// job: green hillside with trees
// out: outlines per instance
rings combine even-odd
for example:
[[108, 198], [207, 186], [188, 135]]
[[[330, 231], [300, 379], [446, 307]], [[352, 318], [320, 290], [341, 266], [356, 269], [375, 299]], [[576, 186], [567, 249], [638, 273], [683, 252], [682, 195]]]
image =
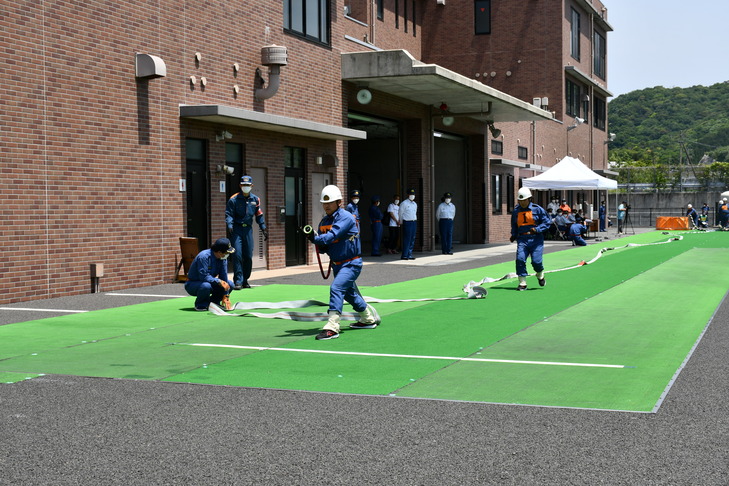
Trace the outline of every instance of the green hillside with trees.
[[[669, 168], [689, 167], [702, 182], [716, 181], [729, 182], [729, 81], [708, 86], [695, 86], [688, 88], [671, 88], [657, 87], [634, 91], [617, 97], [609, 103], [609, 132], [616, 134], [616, 138], [609, 146], [609, 160], [616, 163], [616, 167], [658, 167], [665, 169], [663, 177], [670, 179]], [[669, 180], [643, 180], [661, 185], [670, 184]], [[709, 156], [705, 164], [697, 171], [696, 166], [704, 156]]]

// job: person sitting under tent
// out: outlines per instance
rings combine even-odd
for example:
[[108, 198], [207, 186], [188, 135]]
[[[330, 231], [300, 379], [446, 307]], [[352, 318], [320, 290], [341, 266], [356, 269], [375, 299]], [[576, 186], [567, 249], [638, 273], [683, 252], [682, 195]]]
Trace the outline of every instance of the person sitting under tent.
[[561, 234], [565, 234], [568, 230], [569, 224], [562, 209], [558, 209], [557, 214], [554, 219], [558, 229]]

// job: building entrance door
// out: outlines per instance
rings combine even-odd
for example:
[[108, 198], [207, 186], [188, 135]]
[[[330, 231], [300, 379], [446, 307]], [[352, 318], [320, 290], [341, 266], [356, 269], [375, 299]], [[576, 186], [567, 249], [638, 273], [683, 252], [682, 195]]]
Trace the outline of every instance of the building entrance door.
[[200, 250], [210, 247], [209, 234], [209, 201], [206, 152], [205, 140], [197, 139], [186, 139], [186, 164], [187, 236], [197, 238]]
[[302, 236], [300, 229], [306, 224], [304, 204], [305, 198], [305, 185], [304, 170], [300, 168], [287, 167], [285, 170], [285, 233], [286, 265], [289, 266], [301, 265], [306, 263], [306, 241]]
[[284, 165], [285, 169], [284, 176], [284, 222], [286, 234], [286, 266], [304, 265], [306, 261], [306, 241], [302, 236], [300, 228], [306, 224], [306, 211], [303, 206], [306, 196], [306, 180], [304, 172], [304, 163], [306, 159], [306, 152], [303, 148], [293, 147], [286, 147]]

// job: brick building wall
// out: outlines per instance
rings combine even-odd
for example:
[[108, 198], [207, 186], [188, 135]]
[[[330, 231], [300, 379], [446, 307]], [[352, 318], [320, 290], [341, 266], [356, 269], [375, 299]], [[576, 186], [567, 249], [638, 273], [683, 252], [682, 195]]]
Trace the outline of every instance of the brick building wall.
[[[0, 303], [90, 292], [89, 263], [103, 263], [106, 271], [100, 287], [106, 291], [171, 281], [179, 250], [177, 238], [186, 233], [185, 194], [178, 190], [178, 180], [185, 178], [185, 136], [208, 140], [210, 172], [224, 160], [224, 150], [215, 141], [216, 126], [180, 121], [179, 104], [218, 104], [342, 126], [344, 109], [341, 92], [340, 53], [283, 33], [281, 2], [260, 2], [250, 8], [231, 2], [126, 1], [113, 3], [104, 1], [74, 2], [59, 0], [44, 2], [2, 2], [0, 45], [8, 58], [0, 70], [6, 82], [0, 88], [3, 106], [2, 141], [0, 188], [3, 218]], [[346, 176], [344, 143], [282, 136], [250, 129], [224, 127], [234, 135], [234, 141], [246, 144], [248, 167], [267, 167], [271, 206], [279, 206], [282, 195], [281, 147], [292, 142], [308, 150], [310, 167], [316, 154], [323, 152], [336, 153], [342, 162], [333, 172], [340, 183]], [[265, 80], [269, 75], [260, 64], [260, 47], [274, 43], [288, 47], [289, 64], [283, 67], [278, 95], [266, 101], [255, 101], [253, 94], [255, 69], [261, 66]], [[135, 80], [135, 53], [158, 55], [166, 63], [167, 77], [147, 80]], [[223, 208], [227, 197], [218, 191], [217, 177], [210, 174], [210, 237], [224, 236]], [[282, 229], [272, 220], [270, 267], [283, 267]], [[30, 291], [16, 282], [27, 281], [29, 272], [37, 277]]]
[[[536, 123], [536, 140], [530, 122], [503, 124], [505, 158], [518, 159], [518, 146], [526, 144], [530, 162], [548, 166], [569, 151], [561, 118], [563, 107], [563, 50], [545, 46], [544, 39], [563, 35], [563, 2], [492, 2], [494, 20], [508, 18], [504, 25], [493, 24], [501, 33], [472, 39], [471, 1], [449, 0], [444, 7], [431, 0], [384, 0], [384, 18], [376, 19], [375, 4], [367, 0], [335, 0], [331, 6], [331, 46], [324, 46], [284, 32], [281, 1], [229, 2], [214, 0], [202, 3], [159, 0], [12, 2], [0, 0], [0, 47], [7, 56], [1, 67], [0, 101], [4, 117], [0, 118], [0, 211], [4, 227], [0, 237], [0, 303], [90, 292], [89, 263], [103, 263], [106, 271], [100, 285], [104, 292], [171, 281], [179, 253], [178, 238], [187, 234], [187, 193], [179, 191], [179, 180], [186, 178], [186, 137], [202, 139], [207, 143], [210, 240], [225, 235], [223, 212], [228, 195], [219, 191], [216, 166], [225, 163], [225, 145], [214, 136], [225, 129], [245, 148], [244, 170], [265, 168], [266, 203], [269, 237], [267, 258], [269, 268], [285, 267], [284, 229], [274, 211], [284, 203], [283, 147], [302, 147], [306, 152], [305, 178], [310, 187], [314, 173], [326, 170], [343, 190], [349, 183], [347, 143], [222, 124], [180, 119], [179, 105], [219, 105], [338, 126], [347, 126], [347, 111], [358, 110], [354, 86], [341, 81], [341, 53], [371, 49], [407, 49], [415, 58], [436, 63], [472, 78], [477, 74], [491, 86], [530, 102], [532, 96], [548, 96], [558, 120]], [[367, 111], [400, 121], [403, 128], [403, 189], [413, 185], [422, 191], [418, 249], [431, 250], [433, 227], [430, 169], [432, 142], [430, 108], [377, 92]], [[459, 134], [470, 140], [470, 197], [473, 222], [469, 230], [475, 241], [497, 241], [505, 235], [503, 217], [491, 218], [488, 140], [483, 123], [459, 119]], [[276, 95], [262, 102], [254, 97], [257, 67], [267, 83], [270, 75], [261, 63], [261, 47], [273, 44], [287, 46], [288, 64], [281, 68], [281, 85]], [[147, 53], [164, 59], [168, 75], [154, 79], [135, 79], [135, 53]], [[569, 153], [586, 154], [607, 153], [600, 137], [579, 135], [580, 126], [570, 136]], [[335, 154], [340, 164], [324, 169], [316, 165], [316, 155]], [[28, 274], [36, 276], [30, 290], [16, 283], [28, 280]], [[520, 179], [519, 169], [498, 168]], [[352, 6], [350, 17], [344, 15], [344, 4]]]

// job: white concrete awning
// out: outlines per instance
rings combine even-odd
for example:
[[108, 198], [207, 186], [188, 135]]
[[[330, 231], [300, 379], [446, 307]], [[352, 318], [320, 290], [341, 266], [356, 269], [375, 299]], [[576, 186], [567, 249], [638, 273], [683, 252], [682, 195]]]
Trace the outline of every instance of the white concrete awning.
[[542, 120], [552, 119], [551, 113], [479, 82], [435, 64], [426, 64], [417, 60], [405, 50], [385, 50], [370, 52], [355, 52], [342, 54], [342, 79], [372, 89], [425, 105], [436, 107], [445, 102], [451, 115], [472, 117], [483, 121], [504, 122]]
[[221, 105], [180, 105], [180, 118], [192, 119], [210, 123], [246, 127], [263, 130], [304, 136], [314, 138], [332, 140], [363, 140], [367, 138], [366, 132], [334, 125], [330, 125], [301, 119], [252, 111]]

